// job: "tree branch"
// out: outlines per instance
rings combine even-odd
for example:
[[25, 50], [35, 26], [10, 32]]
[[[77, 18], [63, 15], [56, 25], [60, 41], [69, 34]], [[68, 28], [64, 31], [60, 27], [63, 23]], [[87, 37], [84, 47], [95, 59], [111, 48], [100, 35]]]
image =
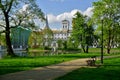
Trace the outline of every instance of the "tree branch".
[[4, 14], [5, 10], [1, 0], [0, 1], [0, 7]]
[[0, 24], [0, 27], [4, 27], [5, 29], [5, 26]]
[[0, 34], [3, 33], [7, 32], [4, 30], [2, 31], [0, 31]]
[[26, 14], [17, 20], [19, 20], [19, 21], [17, 25], [17, 26], [21, 25], [21, 24], [27, 16], [27, 14]]
[[17, 26], [11, 26], [10, 29], [13, 28], [19, 27]]
[[17, 23], [15, 19], [13, 17], [9, 16], [11, 19], [11, 21], [14, 21], [14, 24], [17, 25]]
[[9, 13], [11, 8], [14, 1], [15, 0], [11, 0], [10, 4], [9, 5], [9, 9], [8, 7], [7, 13]]

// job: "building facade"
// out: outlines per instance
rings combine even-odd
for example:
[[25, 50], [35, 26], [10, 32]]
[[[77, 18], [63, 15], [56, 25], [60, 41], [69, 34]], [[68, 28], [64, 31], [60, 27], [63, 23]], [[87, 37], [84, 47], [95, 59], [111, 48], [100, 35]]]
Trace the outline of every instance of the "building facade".
[[71, 31], [69, 27], [70, 27], [70, 24], [68, 20], [62, 20], [61, 24], [62, 22], [62, 27], [61, 28], [63, 29], [59, 30], [54, 30], [50, 29], [47, 18], [46, 16], [46, 24], [44, 28], [44, 29], [41, 30], [41, 31], [43, 35], [43, 39], [44, 37], [43, 41], [42, 45], [43, 43], [43, 46], [53, 47], [51, 48], [58, 47], [58, 42], [57, 44], [58, 40], [67, 41], [70, 36], [72, 31]]
[[71, 33], [71, 31], [69, 27], [71, 26], [69, 26], [70, 24], [68, 20], [63, 20], [62, 23], [62, 29], [60, 30], [52, 30], [53, 32], [53, 39], [56, 40], [60, 40], [58, 39], [62, 40], [66, 40], [70, 37]]

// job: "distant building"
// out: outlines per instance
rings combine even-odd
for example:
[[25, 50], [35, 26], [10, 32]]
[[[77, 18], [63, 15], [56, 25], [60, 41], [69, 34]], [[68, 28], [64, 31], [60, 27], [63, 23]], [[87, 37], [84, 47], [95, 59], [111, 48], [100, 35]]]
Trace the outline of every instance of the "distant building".
[[49, 26], [47, 16], [46, 18], [46, 24], [44, 28], [41, 32], [43, 36], [43, 40], [42, 45], [46, 47], [50, 47], [52, 43], [53, 39], [53, 33]]
[[62, 20], [62, 29], [60, 30], [51, 30], [48, 23], [47, 16], [46, 19], [46, 24], [44, 28], [41, 32], [42, 32], [44, 40], [43, 38], [43, 46], [56, 47], [58, 47], [58, 45], [57, 41], [60, 40], [65, 41], [69, 39], [67, 38], [69, 38], [71, 34], [71, 29], [70, 31], [69, 26], [70, 24], [68, 20]]
[[52, 30], [53, 32], [53, 36], [54, 40], [59, 40], [59, 39], [63, 40], [67, 40], [68, 38], [69, 37], [70, 37], [72, 31], [70, 30], [69, 26], [70, 24], [68, 20], [63, 20], [62, 23], [62, 30]]

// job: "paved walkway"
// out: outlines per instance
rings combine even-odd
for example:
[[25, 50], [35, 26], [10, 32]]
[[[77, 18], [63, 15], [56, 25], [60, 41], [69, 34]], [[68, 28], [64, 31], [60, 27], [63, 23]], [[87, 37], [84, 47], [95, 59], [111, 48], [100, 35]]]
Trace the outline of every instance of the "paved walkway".
[[36, 68], [32, 69], [33, 70], [24, 71], [13, 73], [8, 74], [0, 76], [0, 80], [52, 80], [56, 78], [64, 75], [67, 74], [67, 73], [72, 71], [73, 70], [77, 69], [81, 67], [84, 67], [86, 64], [86, 60], [88, 60], [88, 58], [83, 58], [85, 59], [79, 59], [66, 62], [65, 62], [59, 64], [48, 66]]
[[[14, 73], [12, 73], [0, 76], [0, 80], [52, 80], [56, 78], [64, 75], [72, 71], [73, 70], [83, 67], [85, 67], [87, 65], [86, 60], [90, 59], [89, 58], [85, 58], [83, 59], [79, 59], [66, 62], [61, 63], [59, 64], [48, 66], [35, 68], [31, 70], [18, 72]], [[120, 57], [120, 56], [107, 56], [105, 57], [103, 58], [107, 58]]]

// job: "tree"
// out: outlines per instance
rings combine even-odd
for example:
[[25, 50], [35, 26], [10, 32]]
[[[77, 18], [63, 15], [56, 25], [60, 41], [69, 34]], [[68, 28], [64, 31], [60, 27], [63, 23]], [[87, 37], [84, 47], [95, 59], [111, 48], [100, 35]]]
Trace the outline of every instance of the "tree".
[[[120, 1], [118, 0], [99, 0], [98, 2], [94, 2], [93, 5], [94, 7], [93, 12], [93, 16], [94, 22], [98, 25], [98, 29], [100, 27], [102, 27], [102, 22], [103, 20], [103, 27], [104, 25], [103, 29], [104, 37], [103, 35], [104, 41], [104, 46], [108, 47], [107, 48], [107, 53], [110, 54], [110, 50], [114, 45], [119, 43], [119, 41], [118, 41], [120, 38], [119, 33], [120, 35], [120, 28], [119, 30], [120, 24]], [[102, 20], [101, 19], [102, 17]]]
[[88, 53], [89, 46], [94, 46], [92, 45], [95, 37], [94, 34], [94, 30], [93, 25], [91, 21], [91, 18], [90, 18], [86, 16], [85, 17], [85, 21], [84, 25], [85, 23], [84, 32], [84, 37], [86, 38], [83, 38], [83, 41], [85, 41], [83, 45], [85, 44], [86, 50], [83, 51], [87, 53]]
[[35, 25], [35, 21], [33, 21], [37, 19], [37, 20], [41, 19], [39, 20], [45, 20], [44, 15], [44, 14], [39, 7], [39, 5], [38, 7], [34, 1], [29, 4], [28, 3], [23, 6], [21, 7], [23, 8], [18, 9], [14, 15], [12, 16], [10, 16], [12, 23], [14, 23], [14, 26], [18, 26], [22, 25], [23, 27], [28, 26], [30, 26], [32, 28], [37, 28], [39, 27]]
[[[8, 55], [12, 56], [16, 56], [13, 51], [12, 47], [11, 46], [10, 34], [10, 30], [12, 27], [16, 27], [22, 23], [23, 20], [24, 24], [26, 19], [27, 22], [26, 18], [25, 20], [26, 16], [30, 19], [28, 16], [28, 15], [31, 16], [31, 15], [28, 14], [24, 16], [18, 15], [16, 15], [16, 14], [20, 8], [21, 7], [26, 4], [28, 4], [32, 7], [30, 7], [30, 12], [32, 13], [36, 12], [40, 12], [41, 13], [36, 13], [32, 15], [33, 16], [35, 17], [37, 15], [41, 15], [42, 16], [43, 15], [41, 11], [37, 5], [36, 6], [35, 0], [0, 0], [0, 12], [1, 16], [0, 19], [3, 20], [1, 25], [0, 26], [1, 27], [5, 28], [6, 29], [2, 32], [5, 32], [6, 43]], [[15, 21], [17, 20], [15, 19], [19, 20], [18, 24], [11, 22], [9, 22], [14, 20]], [[23, 19], [24, 19], [25, 19], [24, 22]], [[23, 12], [22, 14], [24, 15]], [[18, 17], [18, 19], [17, 18]]]
[[68, 46], [67, 45], [67, 41], [63, 41], [63, 49], [66, 50], [67, 50]]
[[62, 45], [63, 41], [60, 39], [58, 40], [57, 41], [59, 50], [60, 49], [64, 48], [63, 47], [63, 43]]
[[32, 31], [31, 35], [29, 39], [29, 43], [30, 47], [34, 48], [38, 48], [39, 47], [43, 45], [41, 45], [43, 41], [43, 36], [42, 32], [38, 31]]
[[74, 41], [79, 43], [79, 46], [80, 44], [82, 48], [85, 53], [88, 53], [88, 49], [91, 44], [93, 40], [92, 41], [93, 32], [93, 28], [91, 23], [90, 22], [90, 18], [87, 17], [82, 15], [82, 14], [78, 12], [75, 14], [75, 18], [73, 18], [72, 23], [73, 29], [72, 33], [72, 37], [77, 41]]
[[0, 34], [0, 45], [5, 45], [5, 39], [4, 34]]

